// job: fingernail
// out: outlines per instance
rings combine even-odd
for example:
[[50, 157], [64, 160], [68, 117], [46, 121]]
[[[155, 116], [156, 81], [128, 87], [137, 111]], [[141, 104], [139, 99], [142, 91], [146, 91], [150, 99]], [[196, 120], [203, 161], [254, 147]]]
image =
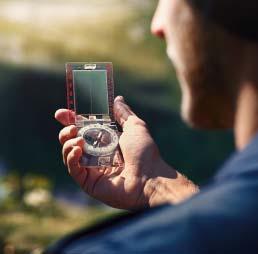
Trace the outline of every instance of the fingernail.
[[124, 102], [124, 97], [122, 96], [117, 96], [115, 100], [116, 101], [120, 101]]

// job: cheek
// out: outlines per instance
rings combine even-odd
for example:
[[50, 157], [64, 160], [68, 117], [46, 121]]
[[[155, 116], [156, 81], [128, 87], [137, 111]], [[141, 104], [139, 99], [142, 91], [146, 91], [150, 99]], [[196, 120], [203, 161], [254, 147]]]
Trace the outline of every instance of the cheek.
[[176, 40], [172, 41], [174, 42], [168, 43], [167, 48], [167, 54], [173, 65], [177, 73], [177, 74], [184, 73], [184, 72], [186, 68], [184, 59], [184, 55], [180, 46], [180, 42], [179, 42]]
[[192, 33], [193, 28], [194, 18], [193, 14], [185, 4], [182, 0], [181, 3], [177, 3], [177, 6], [171, 6], [170, 13], [166, 20], [167, 20], [166, 28], [167, 52], [168, 55], [174, 65], [177, 72], [181, 74], [188, 70], [189, 60], [196, 59], [193, 55], [193, 44], [195, 43], [193, 37], [193, 31]]

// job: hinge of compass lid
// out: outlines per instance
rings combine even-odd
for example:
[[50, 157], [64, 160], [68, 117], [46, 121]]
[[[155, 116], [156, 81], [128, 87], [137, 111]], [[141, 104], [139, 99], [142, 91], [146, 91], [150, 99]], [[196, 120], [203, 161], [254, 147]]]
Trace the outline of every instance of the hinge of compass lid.
[[85, 64], [84, 67], [85, 70], [95, 70], [97, 67], [97, 65], [95, 64]]
[[88, 119], [92, 121], [93, 119], [93, 121], [97, 119], [97, 116], [95, 115], [89, 115]]
[[105, 125], [110, 125], [111, 121], [111, 120], [109, 116], [110, 115], [89, 115], [87, 120], [90, 122], [94, 123], [94, 122]]

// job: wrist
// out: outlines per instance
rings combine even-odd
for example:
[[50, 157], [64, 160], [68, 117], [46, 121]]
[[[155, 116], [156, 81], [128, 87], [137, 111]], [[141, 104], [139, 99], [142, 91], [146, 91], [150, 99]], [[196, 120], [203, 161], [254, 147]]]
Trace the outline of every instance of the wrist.
[[189, 198], [195, 194], [199, 192], [198, 186], [184, 176], [168, 165], [164, 161], [160, 161], [157, 166], [157, 172], [162, 173], [149, 179], [146, 183], [145, 191], [148, 195], [148, 202], [150, 207], [153, 207], [162, 204], [166, 203], [177, 204]]

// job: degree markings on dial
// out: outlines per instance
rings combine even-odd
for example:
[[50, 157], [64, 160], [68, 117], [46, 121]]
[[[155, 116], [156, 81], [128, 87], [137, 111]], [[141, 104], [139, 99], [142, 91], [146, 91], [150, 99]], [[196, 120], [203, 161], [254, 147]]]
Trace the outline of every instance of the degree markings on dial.
[[[85, 127], [84, 127], [79, 131], [79, 135], [84, 137], [86, 133], [90, 130], [100, 131], [97, 136], [97, 139], [93, 142], [95, 143], [91, 144], [87, 143], [87, 139], [85, 145], [85, 149], [84, 149], [86, 153], [96, 156], [103, 156], [108, 155], [113, 153], [116, 148], [118, 144], [118, 138], [117, 134], [114, 130], [107, 126], [105, 126], [98, 124], [91, 124]], [[111, 136], [110, 143], [102, 142], [107, 146], [101, 147], [100, 147], [102, 140], [101, 140], [104, 134], [105, 136], [105, 131]]]

